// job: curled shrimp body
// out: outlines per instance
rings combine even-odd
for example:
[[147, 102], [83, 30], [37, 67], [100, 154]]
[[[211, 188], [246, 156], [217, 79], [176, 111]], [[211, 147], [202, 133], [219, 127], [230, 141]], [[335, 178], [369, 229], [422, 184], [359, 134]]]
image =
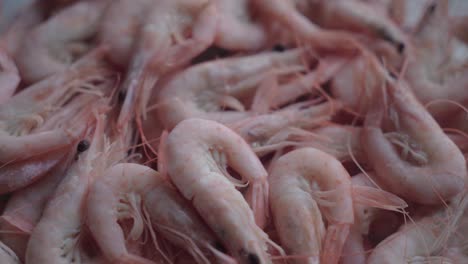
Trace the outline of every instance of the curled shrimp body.
[[47, 204], [40, 220], [35, 227], [29, 240], [25, 259], [27, 263], [54, 263], [58, 264], [75, 263], [80, 264], [89, 263], [93, 263], [100, 257], [92, 257], [85, 251], [86, 235], [83, 231], [84, 223], [84, 206], [89, 185], [93, 182], [94, 178], [102, 165], [102, 149], [104, 145], [104, 115], [99, 116], [96, 112], [97, 123], [92, 139], [87, 150], [78, 154], [78, 159], [73, 163], [60, 183], [53, 196]]
[[[193, 117], [210, 119], [223, 123], [228, 123], [241, 120], [249, 116], [239, 99], [254, 94], [255, 89], [262, 80], [264, 74], [272, 70], [292, 70], [299, 71], [303, 69], [302, 62], [304, 52], [300, 50], [293, 50], [280, 53], [273, 52], [238, 58], [231, 58], [198, 64], [174, 75], [163, 87], [158, 95], [159, 113], [160, 119], [166, 129], [171, 129], [182, 120]], [[239, 111], [222, 111], [225, 106]]]
[[[408, 200], [424, 204], [439, 204], [446, 200], [450, 199], [462, 191], [466, 177], [467, 170], [463, 154], [444, 132], [433, 118], [415, 97], [405, 83], [391, 80], [386, 90], [386, 97], [390, 106], [386, 109], [384, 99], [374, 101], [371, 109], [366, 116], [363, 130], [361, 136], [362, 143], [370, 165], [374, 167], [376, 180], [386, 189]], [[392, 132], [386, 132], [384, 121], [389, 119], [394, 128]]]
[[97, 32], [99, 20], [101, 16], [101, 12], [105, 5], [105, 1], [84, 1], [71, 5], [36, 27], [28, 33], [28, 40], [23, 42], [21, 48], [16, 55], [16, 62], [24, 81], [28, 83], [33, 83], [44, 78], [54, 73], [62, 71], [74, 61], [78, 57], [89, 49], [84, 42], [79, 42], [89, 39]]
[[11, 97], [12, 97], [15, 92], [20, 81], [19, 73], [17, 68], [13, 60], [9, 57], [7, 53], [0, 48], [0, 105], [7, 101]]
[[[200, 215], [235, 259], [243, 264], [254, 263], [271, 263], [265, 251], [268, 237], [257, 225], [264, 226], [267, 209], [268, 185], [266, 178], [267, 174], [261, 163], [243, 139], [225, 126], [210, 120], [196, 119], [187, 119], [180, 123], [169, 133], [165, 150], [168, 162], [167, 168], [169, 177], [185, 198], [191, 201]], [[230, 166], [250, 183], [246, 192], [246, 200], [227, 177], [229, 176], [225, 166]]]
[[[355, 220], [353, 204], [357, 203], [381, 207], [386, 207], [394, 209], [405, 207], [406, 203], [397, 197], [387, 193], [383, 193], [377, 189], [351, 186], [351, 178], [346, 170], [338, 160], [332, 156], [314, 148], [302, 148], [288, 153], [282, 156], [272, 164], [269, 180], [271, 190], [270, 203], [274, 223], [282, 244], [286, 249], [287, 253], [301, 257], [294, 263], [338, 263], [342, 254], [342, 250], [350, 231], [351, 226]], [[326, 231], [321, 215], [327, 220]]]
[[[348, 235], [350, 226], [354, 221], [352, 193], [350, 177], [338, 160], [318, 150], [311, 148], [303, 148], [289, 153], [279, 158], [272, 166], [269, 180], [271, 191], [270, 204], [275, 225], [282, 244], [288, 254], [297, 255], [306, 255], [303, 260], [298, 260], [294, 263], [338, 263], [343, 245]], [[322, 212], [328, 221], [328, 226], [326, 230], [321, 216]]]
[[126, 246], [126, 241], [124, 233], [118, 221], [133, 217], [134, 224], [128, 236], [131, 241], [139, 239], [147, 226], [152, 236], [154, 235], [153, 228], [162, 233], [168, 240], [185, 249], [200, 263], [205, 263], [209, 262], [199, 249], [204, 244], [215, 244], [215, 240], [210, 232], [204, 225], [195, 213], [168, 182], [155, 171], [143, 165], [127, 163], [121, 163], [107, 169], [95, 182], [92, 186], [87, 201], [87, 224], [101, 250], [108, 261], [123, 263], [154, 263], [149, 260], [130, 253]]

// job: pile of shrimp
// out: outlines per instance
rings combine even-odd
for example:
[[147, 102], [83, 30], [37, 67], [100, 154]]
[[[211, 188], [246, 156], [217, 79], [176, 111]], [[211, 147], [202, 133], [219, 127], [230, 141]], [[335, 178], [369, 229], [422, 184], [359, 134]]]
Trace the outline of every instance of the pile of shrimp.
[[293, 264], [468, 263], [468, 1], [461, 0], [45, 0], [35, 0], [21, 10], [0, 35], [0, 264], [147, 264], [164, 263]]

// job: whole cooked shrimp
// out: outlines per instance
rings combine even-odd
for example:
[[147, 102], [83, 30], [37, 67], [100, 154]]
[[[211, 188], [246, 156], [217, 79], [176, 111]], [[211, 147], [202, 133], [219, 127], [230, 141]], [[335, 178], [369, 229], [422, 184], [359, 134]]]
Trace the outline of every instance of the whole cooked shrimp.
[[16, 90], [20, 81], [18, 70], [14, 62], [0, 46], [0, 104], [4, 103], [12, 97]]
[[265, 46], [268, 38], [266, 29], [257, 21], [254, 21], [250, 6], [249, 0], [215, 0], [215, 5], [219, 13], [218, 19], [217, 32], [215, 40], [215, 44], [220, 47], [231, 50], [257, 50]]
[[449, 241], [456, 230], [467, 204], [466, 193], [465, 197], [458, 201], [453, 203], [446, 209], [441, 209], [430, 215], [416, 221], [403, 225], [397, 232], [390, 236], [379, 244], [374, 249], [368, 259], [368, 264], [381, 263], [385, 264], [390, 263], [453, 263], [445, 257], [440, 256], [442, 251], [446, 246]]
[[[79, 61], [64, 72], [52, 76], [22, 91], [0, 106], [0, 147], [0, 162], [3, 166], [16, 160], [24, 160], [40, 153], [44, 153], [50, 150], [56, 150], [73, 142], [75, 137], [81, 134], [83, 130], [73, 130], [77, 127], [61, 128], [54, 127], [58, 122], [50, 122], [49, 130], [39, 130], [53, 114], [58, 114], [57, 110], [65, 105], [76, 95], [83, 91], [100, 95], [106, 90], [100, 90], [101, 85], [109, 76], [109, 71], [98, 62], [102, 58], [103, 50], [98, 50]], [[92, 96], [85, 96], [76, 101], [84, 103], [91, 100]], [[82, 115], [74, 115], [77, 120], [85, 117]], [[78, 113], [75, 111], [64, 111], [68, 114]], [[82, 126], [86, 127], [86, 122], [81, 122]], [[64, 117], [60, 113], [57, 117]]]
[[[349, 29], [370, 34], [386, 40], [393, 44], [400, 53], [405, 47], [405, 42], [401, 33], [395, 25], [383, 14], [378, 13], [365, 3], [358, 1], [344, 1], [340, 0], [326, 1], [310, 1], [290, 0], [286, 1], [278, 0], [273, 1], [259, 0], [254, 0], [254, 2], [261, 12], [271, 21], [277, 20], [309, 44], [319, 50], [323, 50], [328, 51], [332, 50], [339, 51], [355, 51], [360, 48], [358, 43], [349, 35], [342, 32], [344, 31], [336, 31], [323, 29], [316, 24], [322, 24], [327, 28]], [[312, 17], [310, 21], [308, 17]]]
[[[417, 98], [424, 104], [428, 104], [434, 101], [451, 101], [457, 103], [463, 103], [468, 101], [468, 95], [465, 90], [468, 85], [468, 46], [464, 44], [456, 38], [450, 28], [450, 20], [447, 13], [448, 6], [448, 0], [442, 0], [434, 4], [432, 8], [428, 10], [423, 24], [419, 30], [413, 35], [413, 46], [404, 77], [406, 78]], [[431, 104], [428, 110], [437, 120], [442, 122], [448, 118], [459, 110], [454, 104], [438, 103], [436, 104]]]
[[129, 163], [120, 163], [106, 170], [95, 182], [92, 186], [87, 199], [87, 224], [97, 243], [108, 261], [123, 263], [154, 263], [149, 260], [130, 253], [126, 246], [125, 234], [118, 222], [128, 218], [133, 218], [133, 226], [128, 234], [128, 240], [138, 240], [145, 231], [150, 233], [151, 239], [155, 239], [154, 229], [165, 236], [168, 240], [185, 249], [200, 263], [210, 263], [201, 252], [199, 246], [205, 244], [204, 246], [214, 245], [216, 241], [212, 235], [195, 213], [168, 182], [155, 171], [148, 167], [142, 165]]
[[139, 31], [138, 37], [125, 80], [121, 89], [127, 95], [122, 107], [118, 123], [119, 128], [124, 125], [133, 117], [135, 111], [138, 118], [146, 113], [146, 106], [154, 85], [162, 75], [186, 64], [192, 59], [204, 51], [213, 43], [216, 31], [216, 10], [211, 2], [207, 0], [161, 0], [148, 11]]
[[[354, 202], [381, 207], [386, 207], [396, 210], [406, 206], [405, 202], [387, 193], [381, 193], [377, 189], [361, 187], [357, 189], [351, 185], [351, 178], [348, 173], [338, 160], [328, 154], [313, 148], [303, 148], [287, 153], [272, 164], [269, 180], [271, 190], [270, 203], [274, 223], [280, 239], [287, 252], [298, 258], [294, 263], [338, 263], [342, 253], [343, 246], [348, 236], [351, 226], [355, 220], [353, 206]], [[321, 215], [327, 220], [326, 231]]]
[[85, 41], [92, 37], [98, 31], [98, 26], [102, 11], [106, 4], [106, 0], [101, 1], [81, 1], [70, 6], [64, 9], [30, 31], [27, 36], [27, 41], [23, 41], [20, 49], [16, 55], [16, 61], [24, 82], [29, 83], [33, 83], [57, 72], [63, 71], [79, 57], [89, 49]]
[[[440, 204], [458, 194], [463, 190], [467, 173], [466, 164], [463, 155], [454, 143], [442, 130], [434, 119], [415, 97], [404, 82], [389, 79], [389, 83], [384, 89], [379, 89], [380, 93], [375, 98], [369, 111], [366, 116], [361, 136], [363, 147], [370, 165], [374, 168], [376, 181], [384, 188], [408, 200], [424, 204]], [[387, 129], [390, 124], [392, 129]]]
[[29, 237], [34, 227], [39, 220], [47, 203], [52, 196], [57, 186], [64, 177], [66, 171], [69, 167], [72, 160], [77, 154], [85, 150], [88, 141], [85, 139], [76, 144], [76, 150], [67, 155], [61, 160], [42, 178], [30, 185], [13, 193], [6, 206], [1, 216], [0, 230], [1, 229], [0, 239], [14, 251], [23, 262]]
[[[202, 218], [214, 232], [228, 251], [240, 264], [263, 263], [272, 263], [266, 252], [268, 237], [257, 224], [263, 227], [267, 211], [268, 191], [267, 174], [261, 163], [243, 139], [225, 126], [213, 121], [193, 118], [185, 120], [179, 123], [168, 135], [165, 150], [167, 161], [167, 171], [172, 181], [186, 199], [191, 201]], [[235, 187], [227, 170], [227, 166], [231, 166], [240, 176], [248, 182], [248, 188], [246, 192], [246, 200]]]
[[[255, 93], [255, 88], [260, 84], [264, 76], [271, 71], [276, 71], [277, 75], [283, 72], [297, 72], [305, 69], [302, 60], [305, 54], [303, 50], [296, 49], [281, 53], [271, 52], [237, 58], [230, 58], [198, 64], [188, 68], [174, 75], [164, 86], [158, 94], [158, 112], [161, 121], [166, 129], [171, 129], [182, 120], [193, 117], [210, 119], [223, 123], [231, 123], [245, 118], [252, 114], [244, 112], [245, 108], [240, 99], [251, 96]], [[227, 107], [238, 111], [222, 111]]]
[[49, 200], [40, 220], [35, 227], [29, 240], [25, 258], [27, 263], [92, 263], [92, 259], [100, 258], [86, 253], [85, 240], [86, 235], [83, 231], [84, 225], [84, 205], [86, 198], [88, 187], [106, 164], [101, 160], [102, 152], [104, 145], [104, 130], [105, 120], [103, 115], [99, 115], [97, 107], [93, 111], [97, 119], [97, 123], [88, 149], [78, 155], [77, 159], [72, 165], [59, 185], [50, 201]]

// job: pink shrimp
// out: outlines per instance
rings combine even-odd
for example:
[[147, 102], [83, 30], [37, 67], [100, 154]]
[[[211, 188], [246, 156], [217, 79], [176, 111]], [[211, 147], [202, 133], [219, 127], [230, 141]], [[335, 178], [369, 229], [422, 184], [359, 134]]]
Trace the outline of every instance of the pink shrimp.
[[211, 2], [204, 0], [189, 1], [185, 0], [163, 0], [157, 2], [157, 6], [150, 8], [139, 31], [139, 39], [135, 44], [135, 50], [132, 56], [125, 80], [121, 88], [127, 95], [122, 107], [117, 126], [121, 127], [131, 120], [136, 110], [137, 120], [146, 113], [146, 106], [154, 85], [162, 75], [189, 63], [193, 58], [205, 50], [213, 43], [216, 31], [216, 10]]
[[[182, 121], [174, 128], [168, 136], [165, 151], [168, 163], [167, 168], [169, 176], [175, 185], [186, 199], [191, 201], [200, 215], [214, 232], [231, 255], [241, 264], [260, 263], [271, 263], [265, 251], [268, 237], [257, 225], [264, 226], [267, 212], [268, 191], [267, 174], [261, 163], [242, 138], [226, 127], [213, 121], [193, 118]], [[236, 190], [227, 170], [226, 166], [231, 166], [244, 179], [249, 182], [246, 192], [246, 202], [240, 192]]]
[[415, 262], [426, 263], [433, 261], [439, 263], [446, 258], [432, 254], [438, 254], [445, 247], [456, 228], [464, 212], [468, 200], [466, 196], [459, 201], [452, 204], [446, 209], [441, 209], [433, 214], [411, 223], [409, 223], [401, 227], [400, 230], [383, 241], [374, 249], [368, 259], [368, 264], [381, 263], [396, 263]]
[[[353, 208], [353, 202], [397, 210], [406, 207], [406, 203], [397, 197], [387, 193], [383, 193], [376, 189], [361, 186], [357, 187], [351, 185], [351, 178], [340, 162], [333, 157], [319, 150], [311, 148], [302, 148], [291, 152], [281, 157], [273, 163], [269, 180], [271, 191], [270, 204], [276, 229], [283, 245], [288, 253], [300, 256], [302, 260], [298, 260], [294, 263], [316, 263], [320, 258], [320, 263], [337, 263], [342, 254], [342, 248], [349, 234], [350, 226], [354, 223], [355, 219]], [[321, 214], [323, 214], [328, 223], [326, 231], [322, 222]]]
[[[87, 58], [71, 68], [65, 73], [56, 75], [38, 83], [16, 95], [6, 103], [0, 106], [0, 125], [2, 132], [0, 139], [0, 160], [2, 175], [1, 179], [4, 183], [1, 192], [8, 192], [25, 186], [31, 183], [50, 169], [68, 152], [73, 143], [78, 141], [87, 128], [87, 121], [90, 116], [89, 108], [80, 107], [98, 99], [101, 93], [106, 93], [106, 89], [110, 87], [106, 81], [106, 70], [94, 68], [95, 58]], [[91, 91], [99, 96], [86, 94], [75, 98], [76, 104], [70, 110], [66, 110], [62, 113], [54, 111], [56, 107], [63, 107], [76, 93], [89, 88], [95, 90]], [[93, 57], [99, 54], [93, 53]], [[52, 117], [51, 112], [56, 114]], [[83, 74], [88, 75], [83, 78]]]
[[[374, 167], [376, 180], [386, 189], [408, 200], [424, 204], [440, 204], [444, 201], [450, 199], [462, 191], [467, 170], [463, 155], [457, 147], [442, 130], [433, 118], [415, 97], [405, 83], [389, 79], [388, 87], [379, 90], [380, 94], [376, 96], [370, 109], [366, 116], [362, 136], [362, 143], [370, 165]], [[385, 121], [390, 121], [394, 132], [387, 132]]]
[[[302, 62], [305, 52], [301, 50], [292, 50], [281, 53], [273, 52], [238, 58], [230, 58], [198, 64], [176, 74], [167, 82], [158, 94], [158, 111], [160, 119], [166, 129], [171, 129], [182, 120], [193, 117], [211, 119], [225, 124], [241, 120], [252, 114], [244, 112], [245, 108], [240, 99], [253, 94], [267, 72], [276, 71], [279, 75], [282, 71], [291, 73], [305, 69]], [[231, 108], [238, 111], [221, 111], [226, 107]]]
[[[40, 218], [44, 208], [51, 197], [54, 191], [62, 179], [72, 160], [76, 153], [72, 153], [66, 156], [41, 179], [26, 187], [14, 193], [9, 200], [1, 216], [2, 223], [0, 224], [2, 234], [0, 236], [1, 240], [12, 249], [23, 262], [27, 244], [31, 232]], [[76, 147], [78, 154], [86, 145], [86, 139], [79, 142]]]
[[294, 133], [293, 130], [308, 129], [312, 129], [319, 126], [323, 123], [329, 121], [340, 108], [339, 103], [334, 101], [317, 103], [307, 102], [292, 104], [280, 110], [275, 111], [268, 114], [254, 116], [230, 125], [241, 136], [258, 152], [266, 153], [284, 145], [290, 135]]
[[0, 104], [4, 103], [11, 97], [12, 97], [16, 90], [20, 81], [18, 70], [14, 62], [7, 54], [7, 53], [0, 48]]
[[52, 198], [48, 203], [42, 215], [40, 220], [35, 227], [29, 240], [25, 258], [27, 263], [90, 263], [101, 257], [88, 255], [85, 248], [86, 244], [85, 233], [83, 232], [84, 212], [84, 205], [86, 198], [88, 187], [99, 174], [105, 166], [102, 153], [105, 139], [104, 136], [105, 117], [99, 114], [99, 106], [92, 108], [98, 122], [97, 123], [88, 149], [78, 154], [77, 160], [74, 162], [59, 185]]
[[16, 55], [16, 62], [25, 83], [33, 83], [46, 77], [54, 73], [62, 71], [74, 61], [82, 54], [88, 50], [88, 46], [80, 41], [86, 40], [93, 36], [97, 31], [101, 12], [105, 6], [106, 1], [89, 1], [79, 2], [64, 9], [43, 23], [34, 28], [28, 35], [28, 41], [24, 41], [21, 48]]
[[[179, 246], [183, 246], [199, 263], [209, 263], [198, 247], [204, 243], [209, 244], [215, 244], [215, 240], [211, 234], [198, 217], [167, 181], [160, 177], [159, 173], [143, 165], [127, 163], [121, 163], [107, 169], [95, 182], [91, 188], [87, 202], [87, 225], [106, 258], [110, 261], [119, 261], [119, 263], [154, 263], [151, 261], [129, 253], [125, 245], [124, 233], [118, 221], [133, 217], [133, 226], [128, 235], [131, 240], [139, 239], [147, 226], [152, 240], [155, 240], [153, 228], [159, 231], [169, 240]], [[106, 208], [112, 208], [112, 210], [102, 210]]]

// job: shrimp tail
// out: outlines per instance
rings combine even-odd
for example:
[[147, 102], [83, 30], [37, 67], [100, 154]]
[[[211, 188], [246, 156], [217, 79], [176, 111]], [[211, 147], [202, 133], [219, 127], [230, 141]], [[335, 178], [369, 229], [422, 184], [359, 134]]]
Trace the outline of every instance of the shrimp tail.
[[337, 264], [341, 257], [343, 248], [348, 236], [350, 229], [350, 224], [333, 224], [328, 226], [323, 246], [323, 253], [321, 257], [321, 263], [326, 264]]
[[362, 205], [367, 206], [388, 210], [401, 212], [405, 208], [409, 206], [404, 200], [393, 194], [380, 189], [375, 188], [366, 186], [353, 185], [353, 201]]
[[246, 199], [254, 213], [255, 221], [258, 226], [263, 228], [265, 226], [268, 215], [268, 211], [269, 187], [268, 182], [264, 181], [265, 182], [256, 181], [258, 182], [252, 182], [246, 194]]

